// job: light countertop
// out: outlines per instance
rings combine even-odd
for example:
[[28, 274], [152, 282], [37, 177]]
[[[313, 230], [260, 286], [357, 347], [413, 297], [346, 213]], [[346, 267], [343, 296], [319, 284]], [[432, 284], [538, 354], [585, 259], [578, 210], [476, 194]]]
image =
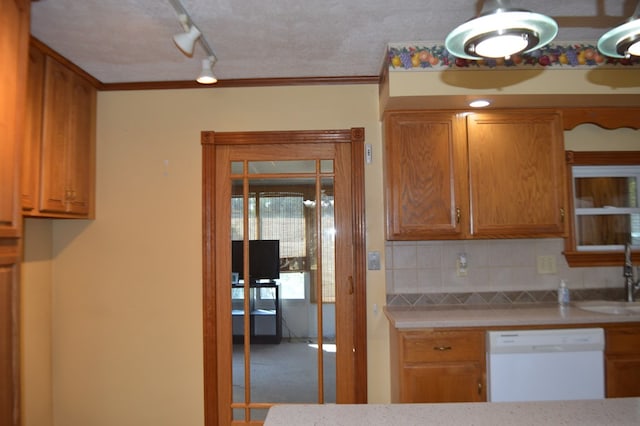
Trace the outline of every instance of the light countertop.
[[397, 425], [410, 426], [433, 424], [489, 426], [502, 425], [516, 425], [520, 426], [535, 425], [578, 425], [585, 426], [598, 425], [623, 426], [640, 425], [640, 398], [618, 398], [614, 399], [570, 401], [531, 402], [410, 404], [318, 405], [285, 405], [275, 406], [270, 409], [264, 426], [294, 425], [299, 426], [393, 426]]
[[465, 305], [430, 306], [414, 307], [398, 307], [388, 306], [384, 308], [384, 312], [393, 326], [399, 329], [456, 327], [480, 327], [546, 325], [640, 322], [640, 313], [620, 315], [593, 312], [578, 308], [574, 303], [566, 307], [561, 307], [557, 304], [533, 304]]

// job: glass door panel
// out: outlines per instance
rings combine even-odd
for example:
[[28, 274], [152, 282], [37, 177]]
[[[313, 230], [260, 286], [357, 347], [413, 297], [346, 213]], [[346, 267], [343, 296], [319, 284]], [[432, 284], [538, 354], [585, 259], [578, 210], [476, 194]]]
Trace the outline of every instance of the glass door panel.
[[[233, 354], [232, 373], [233, 391], [232, 404], [234, 421], [264, 420], [268, 407], [275, 403], [319, 403], [336, 401], [335, 292], [335, 233], [333, 203], [333, 160], [297, 160], [293, 161], [235, 161], [231, 163], [232, 314]], [[274, 242], [276, 246], [276, 272], [273, 271]]]

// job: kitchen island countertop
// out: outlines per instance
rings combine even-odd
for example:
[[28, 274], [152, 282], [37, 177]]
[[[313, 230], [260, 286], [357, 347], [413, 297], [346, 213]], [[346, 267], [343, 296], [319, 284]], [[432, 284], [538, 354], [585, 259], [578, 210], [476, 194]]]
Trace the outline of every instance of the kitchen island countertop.
[[286, 425], [307, 426], [389, 426], [395, 425], [412, 426], [432, 424], [469, 425], [481, 426], [508, 425], [522, 426], [535, 425], [574, 425], [589, 426], [594, 425], [628, 426], [640, 424], [640, 398], [618, 398], [614, 399], [570, 401], [487, 403], [392, 404], [332, 405], [285, 405], [275, 406], [270, 409], [264, 426], [282, 426]]

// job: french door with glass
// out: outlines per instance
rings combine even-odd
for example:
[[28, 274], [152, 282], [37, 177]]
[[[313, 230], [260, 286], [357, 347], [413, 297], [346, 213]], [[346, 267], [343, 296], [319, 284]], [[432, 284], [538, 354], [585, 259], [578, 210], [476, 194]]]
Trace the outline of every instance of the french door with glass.
[[215, 133], [202, 136], [205, 147], [205, 258], [205, 295], [205, 393], [208, 424], [262, 424], [269, 407], [276, 403], [347, 403], [366, 402], [366, 371], [364, 349], [364, 278], [361, 173], [354, 173], [354, 162], [361, 160], [362, 132], [352, 131]]

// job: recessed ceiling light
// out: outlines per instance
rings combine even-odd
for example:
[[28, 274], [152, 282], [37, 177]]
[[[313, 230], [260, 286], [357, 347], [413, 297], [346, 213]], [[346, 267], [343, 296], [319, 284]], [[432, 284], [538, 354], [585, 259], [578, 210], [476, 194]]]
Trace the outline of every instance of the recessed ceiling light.
[[478, 99], [480, 100], [475, 100], [470, 102], [469, 105], [470, 107], [477, 108], [481, 108], [486, 107], [490, 105], [490, 103], [488, 100]]

